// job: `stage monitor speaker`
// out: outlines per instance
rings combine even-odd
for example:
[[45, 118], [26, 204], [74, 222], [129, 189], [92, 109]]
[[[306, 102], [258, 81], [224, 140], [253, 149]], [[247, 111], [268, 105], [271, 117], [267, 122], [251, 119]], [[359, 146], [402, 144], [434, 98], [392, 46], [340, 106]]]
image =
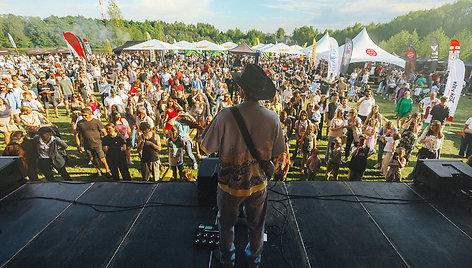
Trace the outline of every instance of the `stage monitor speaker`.
[[0, 159], [0, 198], [2, 198], [17, 188], [26, 183], [26, 173], [21, 160], [19, 157], [13, 157], [7, 156], [9, 157], [2, 156]]
[[468, 165], [460, 160], [448, 159], [419, 159], [416, 168], [416, 173], [415, 182], [420, 182], [434, 189], [442, 191], [449, 191], [454, 192], [458, 190], [471, 191], [472, 189], [472, 168]]
[[197, 179], [198, 187], [198, 198], [200, 202], [205, 203], [212, 204], [212, 205], [216, 204], [216, 194], [218, 179], [218, 170], [219, 158], [204, 158], [200, 160]]

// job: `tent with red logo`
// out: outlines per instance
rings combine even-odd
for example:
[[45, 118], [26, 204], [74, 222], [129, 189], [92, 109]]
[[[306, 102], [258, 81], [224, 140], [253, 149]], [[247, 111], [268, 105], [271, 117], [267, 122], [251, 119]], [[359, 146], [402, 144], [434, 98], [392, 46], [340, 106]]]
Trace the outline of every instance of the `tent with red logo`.
[[[400, 67], [405, 68], [405, 60], [391, 54], [387, 52], [375, 44], [370, 38], [365, 28], [353, 39], [353, 46], [352, 55], [350, 63], [363, 62], [383, 62], [392, 64]], [[340, 47], [340, 51], [344, 51], [344, 46]]]

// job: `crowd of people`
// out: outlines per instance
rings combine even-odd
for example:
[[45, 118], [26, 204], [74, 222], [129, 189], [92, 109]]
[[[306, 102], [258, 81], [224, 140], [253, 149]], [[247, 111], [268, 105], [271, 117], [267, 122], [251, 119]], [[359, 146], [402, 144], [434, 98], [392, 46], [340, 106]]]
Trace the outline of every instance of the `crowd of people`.
[[[38, 180], [38, 170], [48, 180], [54, 180], [55, 171], [66, 180], [72, 179], [67, 170], [68, 157], [66, 153], [67, 144], [60, 137], [68, 130], [55, 125], [52, 118], [69, 117], [78, 152], [96, 169], [93, 177], [104, 176], [118, 180], [131, 180], [129, 166], [134, 164], [131, 155], [137, 153], [140, 159], [139, 167], [143, 181], [157, 181], [161, 179], [161, 171], [164, 167], [159, 153], [167, 148], [169, 167], [175, 180], [193, 180], [191, 169], [197, 169], [200, 160], [208, 156], [201, 144], [203, 130], [219, 112], [243, 101], [240, 88], [232, 78], [231, 71], [241, 69], [230, 64], [223, 57], [187, 56], [168, 54], [152, 64], [142, 52], [117, 55], [89, 55], [88, 61], [52, 55], [34, 57], [22, 56], [8, 57], [0, 56], [0, 129], [6, 145], [3, 155], [20, 155], [30, 180]], [[347, 77], [328, 77], [323, 62], [314, 69], [309, 68], [309, 61], [284, 57], [259, 59], [259, 64], [274, 84], [277, 91], [273, 100], [259, 101], [261, 105], [277, 114], [282, 125], [286, 151], [274, 159], [275, 169], [274, 179], [283, 181], [299, 156], [302, 165], [295, 167], [308, 180], [314, 180], [322, 166], [326, 164], [325, 180], [337, 180], [340, 166], [349, 167], [348, 180], [361, 180], [367, 168], [375, 168], [389, 181], [402, 181], [402, 169], [411, 159], [416, 147], [418, 158], [440, 158], [444, 138], [443, 129], [449, 110], [446, 97], [441, 96], [440, 84], [446, 81], [437, 74], [407, 77], [402, 70], [380, 64], [375, 69], [369, 65], [354, 69]], [[459, 157], [472, 156], [472, 117], [465, 122]], [[375, 101], [375, 96], [395, 101], [395, 123], [384, 117]], [[369, 76], [377, 76], [379, 84], [376, 92], [370, 88]], [[377, 152], [376, 165], [368, 167], [367, 159]], [[237, 60], [244, 64], [255, 62], [253, 58], [243, 57]], [[326, 148], [318, 145], [320, 140], [328, 140]], [[290, 147], [294, 147], [290, 156]]]

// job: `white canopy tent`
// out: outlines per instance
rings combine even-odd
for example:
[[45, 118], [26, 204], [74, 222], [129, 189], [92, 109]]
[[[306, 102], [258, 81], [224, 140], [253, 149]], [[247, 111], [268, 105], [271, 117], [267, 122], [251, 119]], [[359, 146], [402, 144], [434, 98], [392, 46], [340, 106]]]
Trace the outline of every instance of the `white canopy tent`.
[[190, 42], [183, 40], [178, 42], [177, 42], [173, 44], [174, 46], [178, 47], [179, 50], [191, 50], [191, 46], [192, 44]]
[[129, 50], [133, 51], [142, 50], [162, 50], [160, 51], [167, 50], [174, 50], [179, 48], [175, 46], [161, 41], [160, 40], [152, 39], [153, 40], [146, 41], [133, 46], [128, 47], [122, 50]]
[[252, 46], [251, 49], [256, 50], [254, 51], [259, 50], [264, 47], [268, 45], [266, 44], [257, 44], [259, 45]]
[[292, 55], [303, 54], [300, 50], [293, 48], [287, 45], [282, 43], [279, 43], [267, 48], [260, 49], [262, 52], [280, 54], [288, 54]]
[[289, 47], [293, 48], [291, 49], [301, 50], [304, 48], [298, 45], [293, 45]]
[[[363, 62], [383, 62], [393, 64], [403, 68], [405, 68], [405, 60], [395, 56], [385, 51], [374, 43], [370, 38], [365, 28], [353, 39], [353, 47], [351, 59], [350, 63]], [[340, 50], [344, 51], [344, 46], [340, 46]]]
[[193, 43], [190, 45], [191, 49], [192, 50], [211, 51], [221, 51], [225, 49], [223, 47], [219, 45], [206, 40], [203, 40], [198, 42]]
[[[327, 32], [321, 39], [317, 41], [316, 46], [315, 54], [316, 60], [323, 59], [328, 60], [329, 56], [329, 51], [330, 47], [329, 40], [329, 33]], [[311, 45], [301, 50], [302, 52], [308, 56], [311, 56], [313, 45]]]
[[223, 47], [224, 50], [227, 50], [237, 47], [238, 45], [232, 42], [227, 42], [219, 45], [222, 47]]

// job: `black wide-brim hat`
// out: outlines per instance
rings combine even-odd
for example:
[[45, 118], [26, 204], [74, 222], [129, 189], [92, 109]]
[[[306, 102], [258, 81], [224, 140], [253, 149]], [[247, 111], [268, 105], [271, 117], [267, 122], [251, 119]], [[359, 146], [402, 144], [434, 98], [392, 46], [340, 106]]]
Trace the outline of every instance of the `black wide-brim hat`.
[[261, 67], [255, 64], [248, 64], [243, 72], [231, 72], [234, 81], [240, 86], [249, 97], [259, 100], [270, 100], [274, 98], [276, 91], [273, 81], [269, 78]]

